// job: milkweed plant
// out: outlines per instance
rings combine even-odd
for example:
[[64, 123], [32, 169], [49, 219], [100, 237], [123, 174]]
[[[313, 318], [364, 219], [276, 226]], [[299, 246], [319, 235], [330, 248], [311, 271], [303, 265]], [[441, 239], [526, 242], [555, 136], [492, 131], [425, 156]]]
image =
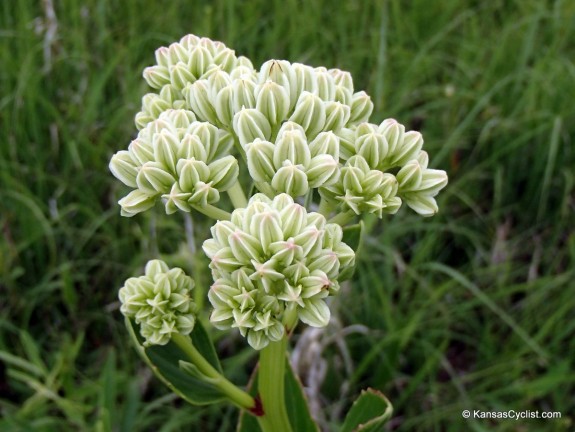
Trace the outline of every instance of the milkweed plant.
[[[207, 296], [210, 304], [209, 323], [217, 329], [239, 333], [260, 356], [252, 388], [244, 389], [227, 380], [202, 319], [202, 312], [193, 300], [194, 279], [179, 268], [171, 268], [159, 258], [148, 262], [143, 275], [128, 279], [119, 292], [121, 311], [140, 355], [167, 386], [191, 404], [202, 405], [226, 401], [242, 409], [238, 430], [271, 432], [319, 430], [308, 411], [302, 389], [287, 360], [288, 341], [300, 324], [322, 328], [330, 321], [330, 298], [338, 294], [341, 282], [353, 274], [362, 216], [395, 214], [403, 203], [422, 216], [433, 216], [438, 210], [435, 197], [448, 181], [445, 171], [430, 168], [421, 133], [409, 130], [393, 118], [371, 124], [373, 104], [368, 94], [355, 88], [350, 72], [271, 59], [255, 69], [251, 61], [216, 41], [188, 34], [179, 41], [155, 51], [156, 64], [145, 69], [142, 75], [153, 91], [143, 97], [141, 111], [134, 117], [138, 136], [124, 149], [113, 155], [109, 166], [113, 175], [132, 190], [119, 201], [122, 216], [131, 217], [160, 204], [168, 215], [179, 212], [205, 216], [215, 221], [203, 244], [213, 281]], [[341, 430], [377, 430], [391, 414], [391, 406], [381, 393], [368, 389], [352, 404]]]

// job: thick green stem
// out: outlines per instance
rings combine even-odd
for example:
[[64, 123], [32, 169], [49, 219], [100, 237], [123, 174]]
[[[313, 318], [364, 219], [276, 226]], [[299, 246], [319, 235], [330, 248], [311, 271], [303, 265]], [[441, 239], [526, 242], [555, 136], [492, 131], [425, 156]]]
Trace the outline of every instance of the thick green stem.
[[335, 216], [327, 221], [330, 223], [336, 223], [342, 226], [346, 224], [352, 220], [356, 215], [353, 211], [349, 210], [349, 211], [335, 215]]
[[248, 202], [240, 183], [237, 181], [227, 192], [234, 208], [245, 208]]
[[260, 352], [258, 383], [258, 387], [266, 424], [259, 423], [263, 432], [291, 432], [292, 430], [287, 413], [285, 402], [285, 376], [286, 360], [287, 334], [280, 341], [272, 342]]
[[224, 394], [229, 398], [229, 400], [242, 409], [251, 410], [255, 408], [256, 404], [254, 398], [247, 393], [236, 386], [228, 380], [207, 361], [195, 347], [189, 337], [179, 334], [172, 334], [172, 340], [186, 355], [192, 364], [215, 386]]
[[190, 206], [199, 212], [204, 214], [209, 217], [216, 220], [230, 220], [231, 216], [229, 212], [225, 211], [214, 206], [209, 204], [200, 206], [198, 205], [192, 205]]
[[324, 198], [321, 198], [318, 211], [321, 214], [327, 218], [328, 218], [332, 210], [333, 210], [333, 206], [327, 202]]

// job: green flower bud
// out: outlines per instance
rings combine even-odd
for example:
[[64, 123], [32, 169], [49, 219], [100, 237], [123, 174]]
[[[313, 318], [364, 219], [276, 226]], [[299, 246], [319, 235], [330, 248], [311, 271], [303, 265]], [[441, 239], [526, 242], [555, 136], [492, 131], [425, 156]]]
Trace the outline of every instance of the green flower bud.
[[248, 144], [246, 148], [246, 152], [248, 168], [251, 176], [256, 182], [270, 182], [276, 172], [273, 164], [274, 146], [271, 142], [256, 139], [253, 143]]
[[202, 181], [198, 181], [194, 186], [194, 191], [189, 199], [189, 202], [200, 206], [204, 206], [218, 202], [220, 199], [220, 195], [218, 190], [212, 187], [211, 183], [206, 183]]
[[189, 192], [183, 192], [180, 187], [178, 183], [174, 183], [169, 193], [162, 195], [162, 199], [164, 203], [166, 212], [168, 214], [172, 214], [179, 210], [186, 212], [191, 212], [191, 207], [188, 202], [192, 194]]
[[325, 102], [326, 118], [326, 122], [324, 126], [324, 130], [329, 131], [337, 131], [341, 129], [344, 125], [348, 123], [350, 116], [350, 107], [339, 102]]
[[197, 121], [196, 117], [192, 111], [181, 109], [169, 109], [161, 114], [159, 118], [164, 119], [168, 121], [175, 127], [178, 132], [179, 137], [183, 136], [187, 128], [193, 123]]
[[[330, 278], [328, 276], [324, 271], [320, 270], [312, 270], [308, 276], [302, 277], [299, 281], [302, 287], [302, 298], [320, 297], [324, 297], [328, 295], [327, 289], [331, 284]], [[335, 259], [337, 260], [337, 256]]]
[[189, 133], [197, 137], [201, 143], [207, 155], [205, 161], [207, 162], [211, 162], [219, 151], [219, 140], [221, 136], [217, 127], [207, 122], [195, 122], [188, 129]]
[[264, 253], [269, 253], [271, 245], [275, 243], [283, 240], [282, 221], [279, 212], [275, 211], [265, 211], [256, 214], [250, 221], [250, 233], [258, 240], [262, 247]]
[[314, 259], [308, 264], [308, 268], [311, 272], [312, 276], [314, 272], [319, 271], [325, 272], [326, 276], [331, 278], [335, 278], [339, 272], [339, 260], [337, 254], [333, 251], [327, 251], [318, 257]]
[[196, 77], [190, 71], [187, 65], [179, 61], [178, 63], [170, 67], [169, 72], [170, 79], [172, 86], [176, 89], [181, 91], [183, 89], [189, 84], [196, 82]]
[[285, 133], [292, 132], [297, 132], [301, 134], [305, 137], [305, 132], [302, 126], [292, 121], [287, 121], [282, 124], [277, 134], [277, 140], [281, 139]]
[[167, 171], [173, 174], [176, 172], [176, 164], [178, 159], [179, 141], [177, 137], [166, 128], [153, 136], [153, 143], [154, 159]]
[[210, 175], [210, 168], [202, 161], [198, 160], [191, 158], [193, 159], [182, 159], [178, 161], [177, 168], [177, 174], [179, 179], [178, 183], [182, 191], [193, 193], [198, 182], [207, 182]]
[[200, 45], [198, 45], [190, 50], [189, 59], [188, 63], [190, 67], [190, 71], [195, 77], [199, 77], [203, 75], [207, 70], [209, 66], [213, 64], [213, 59], [212, 55], [208, 49]]
[[191, 34], [187, 34], [189, 35], [186, 35], [180, 39], [179, 44], [188, 51], [189, 51], [193, 48], [200, 43], [200, 39], [198, 36]]
[[248, 79], [240, 78], [232, 82], [232, 104], [233, 112], [237, 113], [244, 108], [250, 109], [255, 108], [256, 104], [255, 94], [256, 84], [252, 80]]
[[340, 158], [344, 161], [348, 160], [352, 156], [356, 154], [355, 149], [355, 134], [353, 130], [347, 128], [343, 128], [335, 133], [341, 141], [339, 141], [340, 145]]
[[[292, 63], [292, 69], [294, 76], [294, 81], [295, 85], [291, 89], [291, 94], [298, 96], [304, 92], [317, 93], [318, 89], [318, 82], [316, 74], [314, 68], [300, 63]], [[293, 99], [297, 101], [297, 97]]]
[[305, 299], [304, 302], [304, 306], [299, 313], [301, 321], [313, 327], [325, 327], [329, 323], [330, 317], [330, 311], [328, 307], [324, 301], [320, 299]]
[[187, 64], [189, 60], [189, 50], [182, 45], [178, 43], [173, 43], [169, 45], [168, 50], [169, 64], [174, 65], [179, 62]]
[[293, 164], [297, 165], [300, 164], [306, 166], [308, 165], [311, 159], [310, 151], [304, 134], [298, 130], [294, 130], [290, 131], [286, 130], [282, 132], [281, 137], [277, 140], [273, 156], [274, 166], [278, 169], [283, 165], [285, 161], [289, 161]]
[[248, 144], [253, 142], [257, 138], [264, 140], [268, 140], [271, 136], [271, 126], [268, 120], [262, 113], [255, 109], [242, 109], [234, 116], [233, 123], [233, 128], [239, 139], [241, 145], [245, 147]]
[[404, 191], [415, 190], [419, 189], [422, 181], [422, 170], [419, 163], [415, 160], [409, 162], [398, 172], [396, 176], [400, 186], [400, 190]]
[[[183, 109], [183, 107], [177, 107], [176, 104], [180, 102], [184, 102], [182, 93], [172, 85], [164, 85], [161, 89], [159, 95], [160, 98], [165, 101], [172, 105], [175, 110]], [[195, 115], [194, 118], [195, 120]]]
[[230, 155], [228, 155], [209, 164], [210, 175], [209, 179], [212, 184], [212, 186], [220, 191], [226, 191], [232, 187], [237, 181], [239, 173], [239, 168], [237, 159]]
[[232, 149], [234, 145], [234, 135], [230, 132], [226, 131], [222, 129], [219, 129], [217, 135], [217, 145], [213, 148], [208, 156], [208, 160], [214, 160], [223, 157], [232, 153]]
[[328, 154], [323, 154], [313, 157], [306, 172], [308, 179], [310, 188], [316, 188], [329, 185], [334, 183], [338, 180], [340, 173], [338, 161]]
[[395, 154], [397, 150], [401, 145], [403, 141], [405, 132], [405, 127], [394, 119], [386, 119], [378, 126], [378, 131], [385, 136], [387, 141], [388, 141], [390, 154]]
[[352, 95], [354, 91], [353, 80], [351, 75], [349, 72], [338, 69], [331, 69], [327, 71], [330, 73], [334, 79], [336, 86], [340, 86], [344, 88], [350, 92]]
[[282, 224], [285, 235], [285, 237], [290, 238], [295, 236], [301, 232], [307, 223], [308, 215], [305, 207], [295, 203], [293, 202], [284, 206], [280, 211], [280, 216], [282, 220]]
[[363, 135], [356, 139], [355, 145], [357, 154], [363, 156], [370, 167], [375, 168], [379, 166], [381, 160], [387, 156], [388, 150], [388, 145], [387, 141], [383, 135], [378, 133], [368, 133], [370, 134]]
[[238, 59], [237, 67], [238, 67], [242, 66], [251, 69], [249, 70], [254, 70], [254, 68], [252, 62], [247, 57], [243, 56], [239, 56]]
[[171, 104], [157, 95], [152, 93], [150, 93], [145, 95], [142, 99], [142, 105], [144, 113], [149, 113], [154, 119], [159, 117], [160, 114], [166, 110], [171, 108]]
[[414, 131], [410, 131], [405, 133], [402, 145], [397, 148], [394, 157], [395, 166], [402, 166], [406, 164], [410, 160], [416, 159], [423, 145], [423, 140], [422, 135], [418, 132]]
[[[336, 85], [335, 92], [335, 101], [343, 104], [349, 107], [351, 106], [353, 96], [351, 92], [346, 88], [340, 85]], [[351, 114], [351, 109], [350, 111], [350, 116]], [[348, 122], [349, 124], [349, 120], [348, 118]]]
[[320, 155], [328, 155], [337, 161], [339, 160], [339, 154], [340, 140], [338, 136], [333, 133], [334, 132], [328, 131], [330, 132], [321, 132], [309, 145], [310, 152], [312, 157]]
[[249, 68], [245, 66], [237, 66], [230, 72], [230, 76], [233, 81], [238, 80], [246, 80], [251, 82], [255, 84], [257, 81], [257, 72], [253, 68]]
[[129, 278], [120, 290], [119, 297], [122, 305], [120, 310], [127, 317], [134, 320], [140, 327], [140, 333], [145, 340], [144, 346], [167, 344], [174, 333], [186, 335], [191, 333], [195, 324], [197, 308], [190, 295], [195, 282], [179, 268], [169, 269], [163, 261], [154, 260], [147, 263], [145, 275], [137, 278]]
[[258, 239], [243, 231], [237, 230], [229, 236], [228, 241], [233, 254], [238, 263], [245, 265], [251, 263], [252, 260], [257, 260], [261, 259], [261, 244]]
[[335, 91], [336, 91], [334, 78], [324, 67], [315, 68], [315, 73], [317, 80], [317, 95], [324, 101], [335, 101]]
[[271, 184], [276, 191], [283, 192], [295, 197], [305, 195], [309, 189], [307, 176], [303, 170], [301, 165], [295, 165], [289, 161], [285, 161], [282, 167], [278, 169], [273, 178]]
[[219, 65], [225, 72], [230, 73], [235, 67], [237, 62], [237, 58], [234, 51], [228, 48], [225, 48], [215, 55], [213, 60], [215, 64]]
[[149, 209], [154, 206], [157, 197], [146, 194], [142, 191], [138, 190], [134, 190], [125, 197], [119, 200], [118, 203], [121, 207], [122, 211], [122, 216], [131, 217], [139, 213]]
[[427, 217], [435, 215], [438, 211], [438, 207], [436, 201], [433, 197], [427, 195], [415, 193], [408, 193], [403, 195], [403, 198], [406, 204], [413, 210], [419, 214], [423, 216]]
[[326, 118], [325, 108], [322, 100], [317, 96], [308, 92], [302, 92], [295, 107], [295, 109], [289, 120], [300, 124], [306, 132], [307, 137], [313, 139], [323, 128], [325, 124]]
[[175, 182], [174, 176], [164, 170], [162, 165], [157, 162], [146, 162], [141, 168], [137, 176], [137, 184], [138, 188], [149, 195], [153, 195], [159, 193], [167, 193]]
[[143, 76], [146, 81], [150, 87], [157, 89], [161, 89], [165, 85], [170, 83], [170, 73], [167, 67], [163, 66], [154, 66], [145, 68], [143, 72]]
[[290, 101], [288, 92], [285, 88], [270, 80], [269, 80], [264, 83], [259, 85], [255, 90], [256, 100], [256, 109], [262, 113], [269, 121], [271, 125], [279, 124], [286, 118], [289, 108]]
[[148, 124], [154, 120], [154, 118], [151, 114], [142, 111], [142, 112], [137, 113], [135, 117], [135, 124], [138, 130], [142, 129]]
[[208, 157], [205, 147], [198, 136], [187, 133], [183, 138], [180, 143], [178, 151], [178, 159], [194, 159], [203, 161], [207, 161]]
[[419, 187], [419, 192], [427, 195], [434, 196], [438, 194], [438, 192], [446, 186], [448, 182], [448, 178], [446, 172], [442, 170], [424, 169], [422, 176], [422, 180]]
[[157, 65], [165, 67], [167, 67], [170, 65], [169, 50], [167, 47], [159, 47], [155, 52], [155, 57]]
[[210, 90], [210, 99], [214, 100], [218, 92], [223, 88], [231, 84], [232, 80], [228, 73], [222, 70], [220, 66], [213, 64], [208, 67], [205, 73], [200, 78], [208, 81], [208, 86]]
[[126, 185], [134, 188], [137, 187], [136, 182], [136, 177], [138, 173], [138, 169], [131, 156], [128, 151], [118, 151], [112, 158], [109, 165], [109, 168], [113, 175]]
[[213, 124], [217, 122], [217, 116], [210, 97], [210, 89], [208, 81], [203, 79], [195, 81], [193, 84], [188, 84], [183, 90], [186, 101], [196, 115], [200, 120], [209, 122]]
[[233, 121], [233, 117], [235, 113], [233, 107], [233, 85], [228, 85], [220, 90], [216, 95], [215, 100], [214, 107], [218, 118], [221, 123], [226, 126], [231, 126]]
[[259, 76], [259, 83], [262, 84], [269, 80], [273, 81], [284, 88], [288, 94], [290, 100], [289, 109], [293, 107], [296, 102], [298, 95], [294, 94], [291, 89], [296, 88], [296, 78], [291, 65], [288, 61], [282, 60], [270, 60], [261, 65]]
[[351, 112], [350, 119], [348, 123], [352, 125], [361, 123], [366, 122], [369, 118], [373, 110], [373, 104], [369, 96], [363, 91], [353, 94], [351, 105]]

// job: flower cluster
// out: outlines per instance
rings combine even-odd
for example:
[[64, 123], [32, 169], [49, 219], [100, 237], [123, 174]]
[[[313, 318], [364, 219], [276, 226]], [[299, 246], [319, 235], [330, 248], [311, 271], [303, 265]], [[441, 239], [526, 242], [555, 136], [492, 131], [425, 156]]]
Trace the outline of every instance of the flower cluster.
[[169, 269], [165, 262], [158, 260], [151, 260], [146, 266], [144, 276], [129, 278], [119, 292], [119, 297], [122, 304], [121, 311], [126, 317], [133, 319], [140, 325], [140, 333], [145, 340], [144, 345], [164, 345], [168, 343], [173, 333], [186, 335], [191, 333], [195, 324], [197, 309], [195, 304], [190, 297], [190, 292], [194, 286], [194, 281], [179, 268]]
[[[393, 119], [388, 119], [377, 125], [365, 122], [352, 129], [346, 128], [339, 131], [340, 141], [341, 177], [333, 184], [320, 188], [320, 195], [332, 206], [344, 211], [351, 211], [356, 214], [375, 213], [381, 218], [384, 213], [394, 214], [400, 208], [403, 199], [413, 210], [422, 215], [431, 216], [438, 211], [435, 197], [448, 181], [445, 171], [427, 168], [429, 159], [426, 152], [422, 151], [423, 141], [422, 135], [415, 131], [405, 131], [405, 127]], [[387, 170], [399, 170], [395, 175]]]
[[229, 73], [237, 69], [237, 73], [249, 72], [253, 71], [253, 66], [247, 58], [241, 56], [237, 57], [234, 51], [225, 46], [222, 42], [213, 41], [208, 38], [200, 38], [194, 35], [187, 35], [178, 42], [172, 44], [168, 47], [161, 47], [155, 51], [156, 65], [146, 68], [143, 74], [144, 78], [152, 88], [159, 90], [159, 94], [149, 93], [142, 99], [142, 109], [136, 116], [135, 121], [138, 129], [142, 129], [150, 122], [158, 118], [161, 113], [168, 109], [189, 109], [183, 93], [184, 89], [198, 80], [206, 80], [211, 72], [220, 71]]
[[228, 190], [237, 180], [239, 169], [237, 159], [233, 156], [228, 154], [233, 143], [233, 137], [228, 133], [207, 122], [198, 122], [193, 112], [185, 110], [167, 110], [138, 133], [138, 137], [129, 146], [128, 150], [120, 151], [113, 156], [110, 163], [111, 172], [126, 185], [136, 189], [119, 201], [124, 216], [131, 216], [148, 209], [161, 197], [164, 201], [166, 211], [169, 215], [179, 209], [188, 213], [193, 206], [205, 206], [219, 201], [221, 192]]
[[312, 188], [331, 185], [339, 178], [339, 138], [332, 132], [322, 132], [308, 144], [307, 138], [302, 126], [289, 120], [283, 124], [274, 143], [257, 138], [245, 146], [249, 171], [254, 181], [271, 186], [274, 194], [285, 193], [295, 197], [304, 195]]
[[236, 209], [232, 214], [231, 221], [219, 221], [211, 228], [213, 238], [204, 241], [203, 249], [211, 260], [210, 268], [215, 282], [210, 289], [208, 296], [214, 309], [210, 319], [218, 327], [223, 329], [237, 328], [253, 348], [262, 349], [271, 341], [278, 341], [284, 336], [284, 327], [293, 328], [299, 319], [309, 325], [319, 327], [327, 325], [330, 315], [325, 299], [339, 290], [338, 274], [353, 265], [355, 257], [354, 251], [342, 241], [342, 230], [339, 225], [326, 223], [325, 217], [317, 213], [308, 213], [304, 207], [298, 204], [287, 194], [279, 194], [272, 200], [261, 194], [255, 194], [245, 209]]

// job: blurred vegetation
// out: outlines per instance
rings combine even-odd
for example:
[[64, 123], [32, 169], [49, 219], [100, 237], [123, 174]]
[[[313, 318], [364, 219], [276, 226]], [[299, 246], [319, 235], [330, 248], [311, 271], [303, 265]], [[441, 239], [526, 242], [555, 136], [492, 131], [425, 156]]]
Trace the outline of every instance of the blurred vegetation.
[[[575, 406], [575, 283], [575, 103], [575, 2], [534, 0], [454, 1], [357, 1], [236, 0], [159, 2], [130, 0], [57, 1], [52, 15], [49, 1], [0, 1], [0, 348], [0, 431], [135, 431], [232, 430], [238, 414], [229, 407], [196, 408], [173, 398], [141, 363], [131, 348], [118, 311], [117, 291], [123, 280], [159, 253], [177, 253], [183, 241], [184, 217], [139, 216], [130, 220], [120, 217], [116, 202], [123, 190], [106, 169], [110, 156], [136, 135], [133, 118], [147, 89], [140, 71], [153, 62], [153, 50], [191, 33], [220, 40], [258, 65], [271, 57], [351, 70], [357, 87], [373, 96], [376, 122], [390, 116], [423, 133], [434, 168], [447, 169], [451, 182], [439, 198], [440, 214], [425, 220], [405, 210], [381, 222], [369, 221], [374, 231], [366, 240], [356, 276], [336, 304], [342, 325], [362, 324], [370, 330], [345, 338], [355, 367], [350, 377], [343, 376], [336, 352], [328, 349], [324, 354], [332, 366], [323, 390], [326, 413], [370, 386], [385, 392], [396, 408], [390, 430], [441, 431], [480, 431], [573, 430]], [[562, 420], [462, 420], [462, 409], [561, 411]], [[225, 363], [234, 378], [243, 383], [255, 359], [236, 342]], [[347, 378], [350, 388], [341, 402], [341, 383]]]

